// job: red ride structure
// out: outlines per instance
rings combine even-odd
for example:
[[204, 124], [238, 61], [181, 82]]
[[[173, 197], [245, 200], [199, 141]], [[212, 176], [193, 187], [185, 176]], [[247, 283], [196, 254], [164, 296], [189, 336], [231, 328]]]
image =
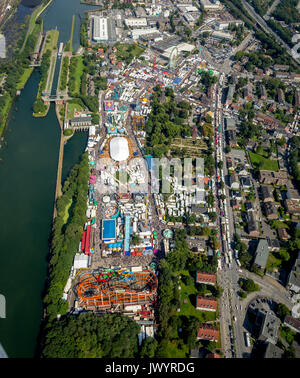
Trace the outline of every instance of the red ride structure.
[[83, 252], [85, 248], [86, 236], [86, 231], [83, 232], [83, 233], [81, 245], [81, 251]]
[[88, 225], [87, 228], [86, 233], [86, 237], [84, 251], [85, 255], [90, 255], [90, 239], [91, 229], [91, 225]]

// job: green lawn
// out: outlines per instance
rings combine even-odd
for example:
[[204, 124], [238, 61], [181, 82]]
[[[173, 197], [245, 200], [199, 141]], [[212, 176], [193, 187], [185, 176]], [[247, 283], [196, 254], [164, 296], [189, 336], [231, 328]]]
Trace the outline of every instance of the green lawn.
[[10, 110], [11, 105], [13, 101], [13, 100], [9, 95], [8, 97], [3, 108], [0, 111], [0, 115], [1, 113], [3, 117], [1, 118], [3, 119], [1, 123], [0, 124], [0, 136], [1, 136], [6, 124], [7, 117]]
[[179, 349], [177, 340], [173, 340], [173, 342], [169, 342], [167, 345], [166, 350], [166, 358], [185, 358], [189, 356], [189, 348], [184, 344], [180, 344], [181, 347], [182, 345], [182, 349]]
[[[50, 68], [48, 74], [47, 82], [46, 84], [46, 88], [45, 88], [47, 92], [51, 90], [50, 85], [53, 84], [52, 80], [51, 80], [53, 76], [56, 63], [56, 56], [53, 56], [51, 60]], [[44, 89], [41, 89], [40, 93], [42, 93]]]
[[80, 105], [76, 103], [68, 102], [67, 107], [67, 117], [69, 118], [73, 118], [74, 116], [75, 111], [84, 111], [84, 108]]
[[71, 32], [70, 39], [66, 44], [64, 50], [64, 51], [68, 52], [66, 51], [71, 51], [72, 53], [73, 49], [72, 45], [73, 39], [74, 30], [75, 20], [75, 15], [73, 15], [72, 21]]
[[[195, 304], [195, 299], [197, 294], [197, 290], [194, 284], [187, 286], [180, 279], [180, 284], [181, 288], [180, 293], [181, 300], [182, 302], [181, 311], [176, 313], [179, 316], [194, 316], [200, 320], [203, 323], [207, 321], [212, 321], [216, 320], [216, 313], [209, 311], [201, 311], [196, 309]], [[177, 275], [186, 276], [190, 274], [186, 271], [182, 271]], [[184, 303], [184, 300], [187, 300], [187, 303]], [[191, 301], [192, 298], [193, 304]]]
[[[84, 66], [83, 64], [83, 60], [82, 56], [79, 56], [75, 58], [77, 58], [77, 62], [76, 67], [74, 74], [75, 81], [74, 86], [75, 86], [74, 91], [75, 94], [79, 94], [80, 92], [81, 81], [81, 77], [83, 73]], [[70, 76], [70, 71], [69, 74]]]
[[25, 69], [23, 75], [21, 76], [17, 86], [17, 90], [23, 89], [24, 88], [26, 83], [30, 76], [34, 68], [33, 67], [29, 67]]
[[275, 160], [271, 160], [264, 157], [255, 153], [249, 151], [249, 155], [251, 160], [251, 163], [254, 168], [258, 168], [262, 170], [267, 170], [278, 171], [278, 162]]
[[267, 262], [266, 267], [267, 270], [271, 271], [275, 270], [273, 269], [275, 268], [279, 269], [282, 263], [282, 260], [281, 260], [277, 258], [270, 252], [268, 258]]
[[57, 30], [50, 30], [47, 34], [45, 45], [43, 53], [47, 51], [49, 49], [51, 52], [54, 51], [52, 50], [57, 48], [57, 44], [59, 35], [59, 31]]
[[69, 209], [71, 206], [72, 202], [72, 198], [71, 198], [65, 208], [65, 212], [63, 218], [63, 224], [66, 224], [68, 220], [69, 216]]

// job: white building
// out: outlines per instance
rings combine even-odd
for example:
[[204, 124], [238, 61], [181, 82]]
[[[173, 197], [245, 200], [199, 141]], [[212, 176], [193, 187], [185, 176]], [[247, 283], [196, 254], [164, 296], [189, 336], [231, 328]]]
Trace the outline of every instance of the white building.
[[148, 28], [146, 29], [133, 29], [131, 33], [131, 37], [135, 40], [139, 38], [141, 36], [149, 34], [156, 33], [158, 30], [155, 28]]
[[200, 0], [200, 2], [205, 10], [216, 10], [221, 9], [221, 5], [219, 0]]
[[93, 40], [97, 42], [103, 41], [107, 41], [108, 39], [108, 22], [107, 18], [103, 18], [95, 16], [93, 18]]
[[131, 17], [133, 18], [129, 18], [125, 19], [125, 23], [127, 27], [146, 27], [147, 25], [147, 19], [145, 18], [137, 18]]
[[218, 39], [220, 39], [233, 40], [233, 36], [232, 34], [219, 31], [214, 31], [211, 35], [211, 37]]
[[126, 138], [122, 137], [114, 137], [110, 142], [110, 155], [113, 160], [118, 161], [123, 161], [127, 159], [129, 155], [129, 151], [128, 142]]

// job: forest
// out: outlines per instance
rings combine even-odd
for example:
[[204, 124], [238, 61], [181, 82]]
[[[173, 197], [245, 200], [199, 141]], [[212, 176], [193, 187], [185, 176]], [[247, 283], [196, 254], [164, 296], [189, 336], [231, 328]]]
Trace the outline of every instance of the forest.
[[53, 321], [58, 314], [66, 314], [68, 307], [68, 303], [62, 299], [63, 291], [68, 278], [75, 254], [78, 250], [78, 246], [82, 236], [83, 229], [86, 219], [88, 184], [89, 175], [88, 158], [87, 153], [84, 153], [80, 163], [74, 166], [64, 184], [62, 192], [62, 196], [58, 198], [56, 203], [57, 215], [54, 222], [53, 229], [51, 247], [51, 254], [47, 289], [47, 293], [44, 298], [44, 303], [46, 307], [46, 315], [49, 322]]
[[55, 321], [47, 331], [45, 337], [45, 341], [42, 353], [42, 358], [130, 358], [138, 356], [138, 334], [141, 328], [137, 323], [126, 316], [115, 314], [108, 314], [100, 316], [90, 313], [85, 313], [77, 316], [71, 315]]

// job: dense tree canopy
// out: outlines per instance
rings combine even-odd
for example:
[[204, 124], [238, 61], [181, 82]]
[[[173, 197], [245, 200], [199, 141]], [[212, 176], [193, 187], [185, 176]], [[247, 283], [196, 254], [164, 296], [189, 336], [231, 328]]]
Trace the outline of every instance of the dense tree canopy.
[[[138, 351], [138, 340], [137, 336], [140, 330], [140, 326], [136, 322], [125, 316], [114, 314], [108, 314], [103, 316], [99, 316], [90, 313], [77, 316], [68, 316], [54, 322], [51, 328], [47, 332], [45, 338], [45, 344], [42, 353], [42, 357], [49, 358], [97, 358], [101, 357], [118, 358], [128, 358], [135, 357]], [[151, 349], [149, 345], [144, 347], [144, 354], [151, 354]]]

